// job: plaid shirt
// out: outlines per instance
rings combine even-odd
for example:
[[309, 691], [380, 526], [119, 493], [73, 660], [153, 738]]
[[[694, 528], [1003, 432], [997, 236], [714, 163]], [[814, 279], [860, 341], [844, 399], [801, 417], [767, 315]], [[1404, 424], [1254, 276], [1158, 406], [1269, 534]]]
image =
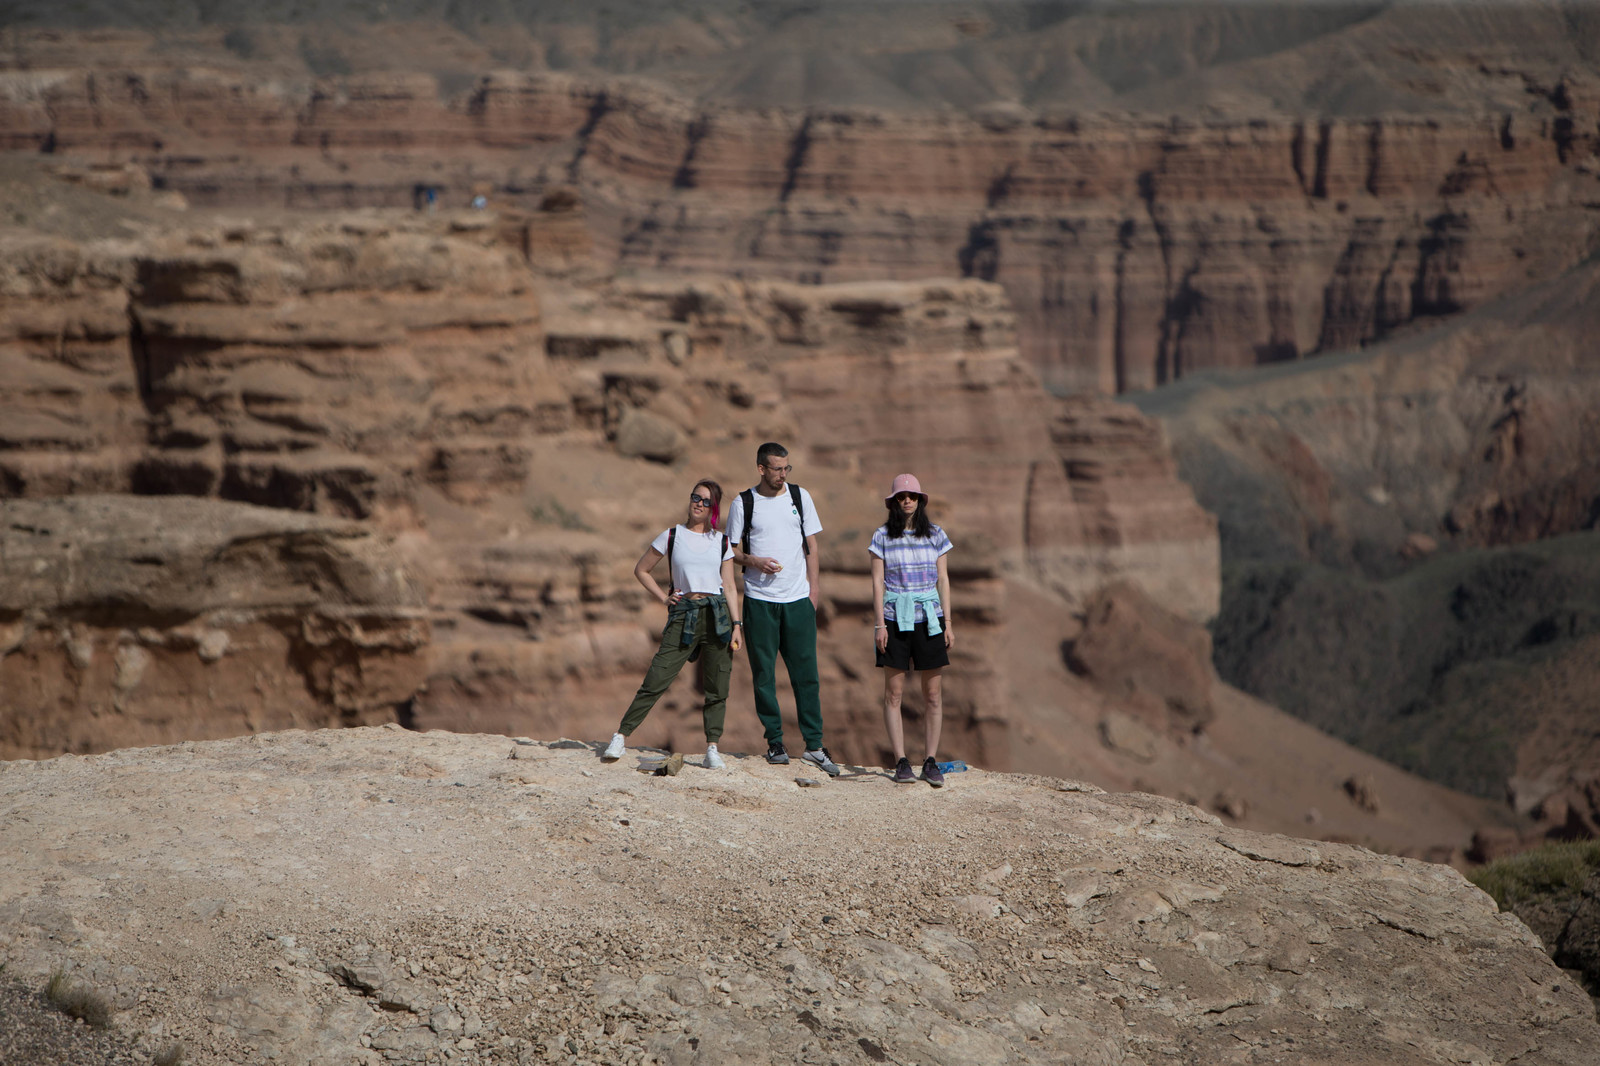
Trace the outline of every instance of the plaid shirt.
[[[883, 559], [886, 601], [900, 593], [913, 593], [936, 589], [938, 576], [937, 559], [952, 549], [953, 545], [941, 527], [935, 525], [927, 538], [914, 537], [909, 531], [896, 538], [890, 538], [886, 525], [875, 530], [868, 549], [871, 554]], [[896, 619], [893, 602], [887, 602], [884, 609], [886, 621]], [[924, 609], [918, 604], [913, 622], [926, 620]]]

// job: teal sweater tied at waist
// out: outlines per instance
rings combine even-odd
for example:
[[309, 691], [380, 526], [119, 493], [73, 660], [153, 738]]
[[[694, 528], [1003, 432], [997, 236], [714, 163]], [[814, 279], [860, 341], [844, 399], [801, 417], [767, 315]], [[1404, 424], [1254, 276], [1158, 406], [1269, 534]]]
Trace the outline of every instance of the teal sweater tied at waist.
[[885, 606], [893, 606], [897, 627], [901, 632], [912, 631], [915, 626], [916, 607], [922, 605], [928, 625], [929, 636], [941, 633], [943, 629], [938, 610], [942, 605], [937, 587], [913, 591], [885, 592]]
[[698, 636], [700, 622], [703, 616], [701, 609], [708, 608], [711, 613], [714, 634], [719, 645], [727, 645], [731, 639], [733, 626], [725, 594], [717, 593], [696, 600], [685, 596], [669, 608], [667, 623], [669, 628], [675, 618], [682, 616], [683, 624], [680, 645], [686, 647], [692, 645]]

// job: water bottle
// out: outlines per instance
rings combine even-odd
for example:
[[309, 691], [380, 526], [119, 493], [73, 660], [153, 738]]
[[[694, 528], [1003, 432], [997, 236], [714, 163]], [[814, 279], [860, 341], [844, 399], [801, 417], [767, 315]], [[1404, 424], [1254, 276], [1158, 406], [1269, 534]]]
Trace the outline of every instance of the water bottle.
[[939, 762], [937, 765], [940, 771], [945, 774], [961, 772], [968, 770], [968, 766], [964, 761], [958, 760]]

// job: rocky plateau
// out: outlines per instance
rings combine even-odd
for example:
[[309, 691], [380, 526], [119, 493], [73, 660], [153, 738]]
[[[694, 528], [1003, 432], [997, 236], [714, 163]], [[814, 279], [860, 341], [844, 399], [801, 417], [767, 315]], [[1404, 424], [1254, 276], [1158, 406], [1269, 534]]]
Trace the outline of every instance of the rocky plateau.
[[1600, 1036], [1592, 1002], [1519, 921], [1446, 866], [1237, 829], [1182, 803], [1055, 778], [968, 771], [941, 790], [895, 788], [881, 771], [856, 768], [813, 789], [752, 756], [715, 772], [687, 764], [676, 777], [638, 774], [661, 758], [635, 749], [621, 764], [601, 765], [594, 746], [390, 727], [303, 731], [0, 765], [0, 810], [9, 860], [0, 866], [0, 958], [9, 976], [32, 982], [59, 968], [112, 1001], [118, 1030], [137, 1040], [132, 1062], [179, 1043], [188, 1063], [706, 1063], [729, 1062], [1107, 1063], [1570, 1064], [1592, 1063]]

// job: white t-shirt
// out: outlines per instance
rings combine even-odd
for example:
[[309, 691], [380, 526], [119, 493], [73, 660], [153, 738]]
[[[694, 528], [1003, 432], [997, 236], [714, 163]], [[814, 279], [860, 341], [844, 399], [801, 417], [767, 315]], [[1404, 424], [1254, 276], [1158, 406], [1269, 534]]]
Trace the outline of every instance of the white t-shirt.
[[[804, 488], [800, 488], [805, 514], [805, 527], [802, 531], [787, 484], [778, 496], [766, 497], [758, 489], [752, 492], [755, 504], [749, 545], [740, 545], [744, 553], [777, 559], [783, 568], [775, 574], [766, 574], [755, 568], [744, 568], [745, 592], [749, 598], [767, 602], [790, 603], [811, 596], [803, 537], [818, 534], [823, 528], [810, 495]], [[730, 536], [736, 540], [743, 536], [743, 493], [735, 496], [731, 505], [727, 527]]]
[[[720, 572], [721, 562], [733, 558], [731, 544], [726, 553], [719, 553], [724, 531], [715, 531], [705, 534], [693, 532], [680, 524], [672, 544], [672, 588], [683, 593], [718, 593], [724, 591]], [[667, 554], [669, 531], [664, 530], [651, 542], [651, 547], [663, 555]]]

